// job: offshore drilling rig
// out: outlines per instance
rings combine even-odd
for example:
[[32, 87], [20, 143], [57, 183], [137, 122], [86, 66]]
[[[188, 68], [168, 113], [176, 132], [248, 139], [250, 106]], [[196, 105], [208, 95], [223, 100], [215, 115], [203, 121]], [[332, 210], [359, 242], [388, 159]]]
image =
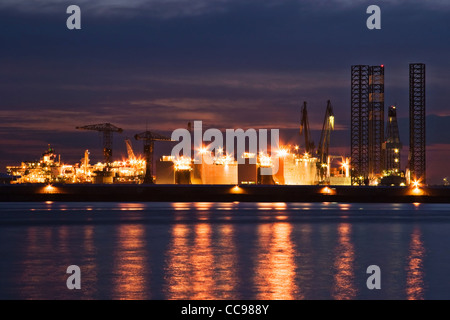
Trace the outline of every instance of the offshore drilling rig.
[[404, 173], [401, 169], [400, 160], [401, 145], [397, 121], [397, 107], [393, 106], [388, 109], [388, 120], [386, 134], [384, 130], [384, 66], [355, 65], [351, 67], [351, 185], [376, 185], [380, 183], [384, 185], [426, 184], [425, 102], [425, 63], [414, 63], [409, 65], [409, 117], [410, 137], [408, 161]]

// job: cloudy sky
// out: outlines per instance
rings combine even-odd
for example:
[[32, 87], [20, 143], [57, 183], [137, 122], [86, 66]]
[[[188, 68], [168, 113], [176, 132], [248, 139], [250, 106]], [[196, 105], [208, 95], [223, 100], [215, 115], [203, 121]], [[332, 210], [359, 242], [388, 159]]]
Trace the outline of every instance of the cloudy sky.
[[[405, 166], [408, 149], [408, 64], [423, 61], [427, 66], [427, 168], [430, 183], [441, 183], [443, 177], [450, 176], [450, 167], [445, 165], [450, 157], [450, 90], [450, 2], [446, 0], [392, 0], [388, 1], [324, 0], [87, 0], [0, 0], [0, 171], [5, 172], [5, 165], [38, 158], [48, 144], [52, 144], [65, 162], [79, 161], [86, 148], [90, 150], [94, 161], [101, 160], [101, 138], [97, 133], [75, 130], [76, 126], [109, 122], [125, 129], [124, 134], [115, 137], [114, 156], [120, 158], [126, 154], [124, 139], [147, 129], [169, 134], [172, 130], [186, 126], [188, 121], [202, 120], [205, 127], [228, 128], [279, 128], [287, 141], [301, 143], [298, 131], [301, 103], [307, 100], [311, 126], [317, 144], [328, 98], [333, 102], [337, 128], [332, 137], [332, 152], [349, 156], [350, 90], [350, 66], [356, 64], [385, 65], [385, 104], [397, 104]], [[366, 26], [366, 9], [372, 3], [381, 7], [382, 30], [368, 30]], [[73, 3], [81, 7], [81, 30], [66, 29], [67, 7]], [[141, 142], [132, 141], [137, 153], [142, 149]], [[160, 152], [165, 152], [167, 145], [158, 146]]]

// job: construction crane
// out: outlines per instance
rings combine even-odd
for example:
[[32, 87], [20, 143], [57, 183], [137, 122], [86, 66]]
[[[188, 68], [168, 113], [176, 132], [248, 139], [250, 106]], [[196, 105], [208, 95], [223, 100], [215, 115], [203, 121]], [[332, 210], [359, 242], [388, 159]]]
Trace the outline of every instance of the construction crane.
[[144, 152], [146, 163], [146, 171], [144, 179], [144, 183], [154, 183], [153, 178], [153, 159], [154, 141], [173, 141], [167, 137], [160, 134], [149, 131], [146, 131], [139, 134], [137, 134], [133, 137], [137, 140], [143, 140], [144, 144]]
[[303, 104], [302, 110], [302, 114], [300, 128], [300, 136], [304, 135], [305, 141], [305, 152], [310, 155], [313, 153], [314, 149], [314, 143], [311, 139], [309, 127], [308, 117], [307, 113], [306, 100]]
[[132, 146], [131, 142], [127, 137], [125, 140], [127, 151], [128, 157], [131, 161], [132, 160], [136, 159]]
[[123, 132], [123, 129], [115, 126], [109, 123], [104, 123], [102, 124], [87, 125], [80, 127], [76, 127], [76, 129], [85, 130], [90, 130], [94, 131], [103, 132], [103, 148], [104, 160], [107, 165], [110, 163], [112, 155], [112, 146], [113, 136], [112, 136], [114, 132], [121, 133]]
[[327, 100], [327, 106], [323, 126], [320, 139], [319, 145], [317, 150], [318, 160], [317, 164], [318, 170], [318, 180], [319, 184], [327, 184], [329, 181], [329, 151], [330, 139], [331, 131], [334, 130], [334, 116], [333, 111], [330, 100]]

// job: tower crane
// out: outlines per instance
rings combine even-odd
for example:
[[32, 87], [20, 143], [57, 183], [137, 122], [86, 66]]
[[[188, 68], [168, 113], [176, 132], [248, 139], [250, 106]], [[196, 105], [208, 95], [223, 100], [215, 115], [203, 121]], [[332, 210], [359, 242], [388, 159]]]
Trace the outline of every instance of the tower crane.
[[110, 123], [101, 123], [103, 124], [85, 125], [87, 126], [76, 127], [76, 129], [85, 130], [91, 130], [101, 132], [103, 132], [103, 150], [104, 160], [107, 165], [110, 163], [112, 155], [112, 146], [113, 134], [114, 132], [121, 133], [123, 132], [123, 129], [115, 126]]
[[333, 111], [330, 100], [327, 100], [327, 106], [323, 126], [320, 139], [319, 145], [317, 150], [318, 160], [317, 164], [318, 170], [318, 180], [320, 184], [328, 183], [329, 179], [329, 151], [330, 139], [331, 131], [334, 130], [334, 116]]
[[146, 163], [146, 171], [144, 179], [144, 183], [154, 183], [153, 178], [153, 159], [154, 141], [172, 141], [171, 139], [163, 135], [149, 131], [146, 131], [139, 134], [137, 134], [133, 137], [137, 140], [143, 140], [144, 146], [144, 152]]
[[311, 155], [313, 153], [314, 149], [314, 143], [311, 139], [309, 125], [307, 112], [306, 101], [304, 101], [302, 109], [302, 113], [300, 129], [300, 136], [304, 135], [305, 141], [305, 151], [306, 153]]

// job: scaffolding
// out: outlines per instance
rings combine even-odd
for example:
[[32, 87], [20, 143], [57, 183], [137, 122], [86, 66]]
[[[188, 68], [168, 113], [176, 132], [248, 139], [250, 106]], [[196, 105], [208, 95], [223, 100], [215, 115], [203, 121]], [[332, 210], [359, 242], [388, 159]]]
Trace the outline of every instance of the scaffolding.
[[383, 151], [384, 135], [384, 65], [378, 66], [358, 65], [354, 65], [351, 69], [351, 177], [352, 185], [357, 185], [368, 184], [369, 179], [375, 183], [381, 176], [384, 168], [385, 156]]
[[384, 142], [384, 65], [379, 66], [370, 66], [369, 69], [369, 176], [373, 181], [380, 177], [384, 168], [384, 154], [382, 146]]
[[351, 185], [359, 185], [364, 184], [366, 179], [368, 178], [369, 170], [368, 164], [369, 160], [369, 74], [369, 66], [365, 65], [355, 65], [351, 67]]

